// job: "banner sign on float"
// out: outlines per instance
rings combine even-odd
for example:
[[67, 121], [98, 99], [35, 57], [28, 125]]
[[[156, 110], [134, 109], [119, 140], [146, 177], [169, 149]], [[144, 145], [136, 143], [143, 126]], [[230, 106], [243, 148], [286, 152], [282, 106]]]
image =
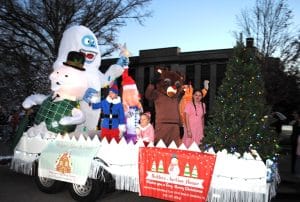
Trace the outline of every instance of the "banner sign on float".
[[67, 182], [82, 185], [86, 183], [90, 169], [92, 161], [98, 150], [98, 147], [83, 147], [77, 146], [71, 142], [58, 142], [52, 142], [48, 144], [41, 154], [39, 161], [39, 176]]
[[153, 197], [165, 200], [176, 201], [205, 202], [208, 193], [216, 159], [216, 155], [199, 152], [195, 152], [191, 151], [174, 149], [162, 148], [146, 147], [144, 148], [140, 148], [139, 157], [139, 169], [140, 191], [140, 196], [146, 196]]

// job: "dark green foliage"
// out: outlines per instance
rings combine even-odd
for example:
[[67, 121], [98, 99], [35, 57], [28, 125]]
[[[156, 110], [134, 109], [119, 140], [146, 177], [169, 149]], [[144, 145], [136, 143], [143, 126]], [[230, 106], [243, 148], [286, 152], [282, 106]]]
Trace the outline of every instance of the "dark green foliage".
[[234, 49], [234, 54], [228, 64], [224, 80], [218, 91], [212, 115], [205, 130], [205, 137], [203, 143], [207, 148], [213, 146], [216, 152], [225, 149], [231, 153], [237, 152], [241, 154], [255, 149], [263, 159], [269, 158], [276, 153], [277, 145], [277, 134], [269, 128], [268, 118], [267, 115], [270, 114], [270, 109], [266, 104], [264, 82], [260, 66], [257, 59], [257, 53], [255, 48], [246, 48], [239, 42]]

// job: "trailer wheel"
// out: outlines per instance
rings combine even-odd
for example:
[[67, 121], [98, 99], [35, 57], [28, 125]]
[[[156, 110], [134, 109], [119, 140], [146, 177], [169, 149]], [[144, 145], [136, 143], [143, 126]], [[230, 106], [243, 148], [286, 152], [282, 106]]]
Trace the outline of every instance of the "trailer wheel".
[[85, 185], [71, 184], [69, 186], [69, 192], [73, 199], [77, 201], [84, 202], [91, 202], [96, 201], [98, 197], [104, 193], [105, 188], [105, 184], [101, 180], [97, 180], [91, 179], [88, 178]]
[[41, 177], [38, 176], [38, 162], [36, 162], [34, 168], [34, 177], [35, 183], [39, 190], [42, 192], [50, 194], [58, 193], [58, 192], [62, 191], [65, 186], [66, 183], [61, 181], [54, 180], [49, 178]]
[[51, 179], [50, 178], [40, 177], [37, 174], [35, 177], [35, 182], [39, 190], [45, 193], [52, 194], [62, 191], [64, 186], [65, 186], [65, 183], [63, 182]]

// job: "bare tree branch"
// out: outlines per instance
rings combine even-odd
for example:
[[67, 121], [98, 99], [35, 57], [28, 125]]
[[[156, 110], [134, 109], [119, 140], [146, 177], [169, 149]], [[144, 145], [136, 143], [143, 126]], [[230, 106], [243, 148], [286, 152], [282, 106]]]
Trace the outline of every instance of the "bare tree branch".
[[256, 0], [256, 4], [252, 10], [242, 10], [239, 16], [237, 16], [238, 24], [242, 32], [248, 37], [254, 37], [256, 46], [259, 50], [265, 57], [274, 56], [279, 56], [284, 63], [287, 68], [297, 65], [299, 66], [299, 53], [299, 42], [300, 32], [294, 30], [298, 30], [293, 27], [292, 19], [293, 19], [292, 11], [287, 4], [286, 0]]
[[[0, 74], [1, 88], [2, 84], [7, 86], [11, 94], [18, 89], [18, 94], [21, 98], [25, 94], [27, 89], [31, 89], [43, 88], [48, 85], [47, 72], [51, 71], [52, 64], [57, 56], [60, 42], [63, 32], [69, 27], [73, 25], [83, 25], [89, 27], [95, 34], [98, 39], [102, 55], [109, 55], [116, 49], [118, 42], [118, 33], [119, 29], [126, 25], [129, 20], [133, 20], [142, 25], [145, 19], [151, 16], [151, 12], [146, 9], [151, 0], [71, 0], [2, 0], [0, 6], [0, 52], [2, 59], [0, 63], [1, 68], [9, 69], [11, 71], [4, 71], [9, 75]], [[30, 86], [21, 85], [20, 82], [14, 82], [8, 79], [14, 77], [19, 81], [27, 82]]]

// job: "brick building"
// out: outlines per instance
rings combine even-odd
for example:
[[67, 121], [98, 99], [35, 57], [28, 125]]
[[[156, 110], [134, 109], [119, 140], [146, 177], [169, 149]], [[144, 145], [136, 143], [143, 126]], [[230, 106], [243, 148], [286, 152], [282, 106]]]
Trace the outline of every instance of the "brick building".
[[[217, 89], [221, 83], [224, 76], [227, 64], [233, 52], [233, 49], [205, 50], [205, 51], [181, 52], [179, 47], [170, 47], [166, 48], [144, 50], [140, 50], [139, 56], [130, 57], [130, 66], [129, 73], [135, 80], [140, 93], [143, 95], [147, 86], [151, 80], [155, 67], [166, 67], [172, 70], [179, 71], [186, 75], [186, 83], [191, 82], [195, 88], [202, 88], [204, 80], [210, 80], [210, 86], [208, 98], [208, 106], [213, 107]], [[102, 59], [101, 71], [105, 72], [105, 69], [116, 62], [117, 58], [112, 59]], [[143, 105], [152, 105], [144, 99], [143, 98]]]

